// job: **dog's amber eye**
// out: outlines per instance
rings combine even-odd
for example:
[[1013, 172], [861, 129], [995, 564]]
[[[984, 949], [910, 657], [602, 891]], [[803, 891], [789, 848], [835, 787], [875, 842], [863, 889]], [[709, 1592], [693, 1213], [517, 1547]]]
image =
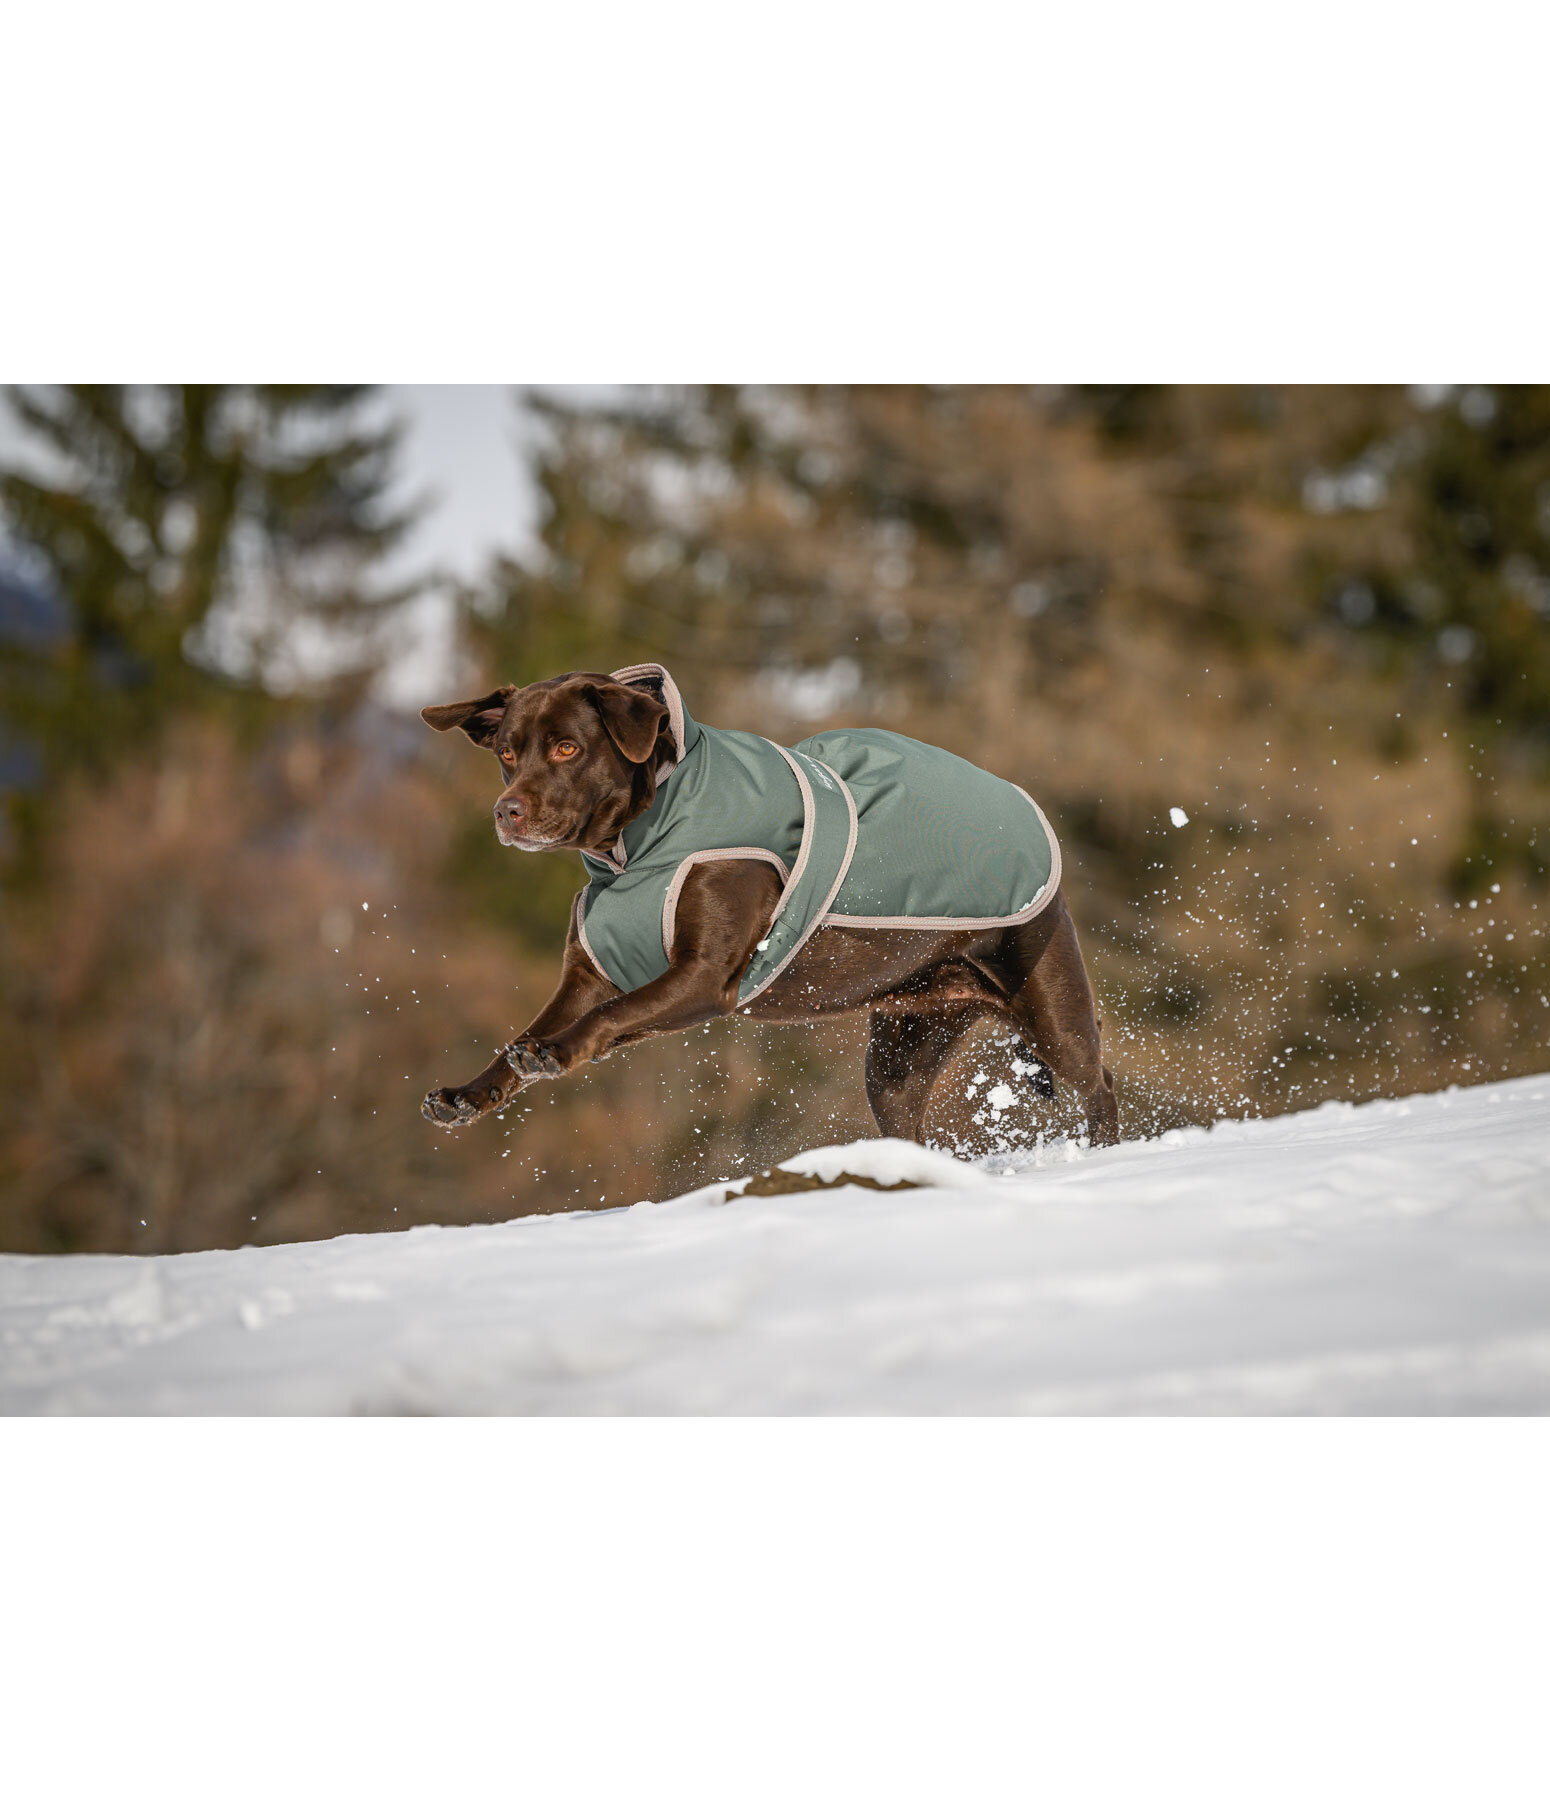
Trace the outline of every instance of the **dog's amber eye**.
[[555, 745], [551, 752], [552, 757], [558, 760], [566, 760], [577, 754], [580, 746], [569, 740], [562, 740]]

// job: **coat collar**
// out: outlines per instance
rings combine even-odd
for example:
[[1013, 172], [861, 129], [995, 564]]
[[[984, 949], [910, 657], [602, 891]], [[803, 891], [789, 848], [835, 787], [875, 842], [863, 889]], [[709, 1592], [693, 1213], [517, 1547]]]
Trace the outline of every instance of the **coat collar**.
[[[658, 805], [663, 787], [701, 737], [701, 728], [686, 711], [677, 684], [667, 669], [659, 663], [643, 663], [612, 671], [610, 679], [641, 688], [653, 694], [667, 706], [669, 735], [673, 746], [673, 761], [658, 772], [657, 795], [651, 807], [633, 825], [644, 825]], [[583, 852], [584, 857], [617, 873], [627, 867], [628, 853], [622, 832], [612, 847], [600, 854]]]
[[[693, 747], [700, 736], [700, 726], [687, 714], [677, 684], [664, 666], [657, 663], [643, 663], [613, 671], [610, 678], [625, 684], [642, 688], [658, 697], [669, 709], [669, 730], [674, 748], [674, 768]], [[659, 776], [659, 785], [673, 772], [670, 767]]]

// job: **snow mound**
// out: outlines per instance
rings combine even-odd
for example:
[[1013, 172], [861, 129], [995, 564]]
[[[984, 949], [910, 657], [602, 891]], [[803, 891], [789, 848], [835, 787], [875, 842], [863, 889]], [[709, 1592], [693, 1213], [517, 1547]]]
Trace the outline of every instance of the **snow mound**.
[[846, 1173], [869, 1176], [885, 1187], [905, 1182], [921, 1187], [949, 1190], [983, 1186], [985, 1175], [976, 1164], [962, 1162], [951, 1155], [906, 1141], [890, 1138], [815, 1149], [788, 1158], [778, 1166], [797, 1173], [814, 1175], [831, 1182]]
[[753, 1198], [728, 1178], [659, 1205], [166, 1258], [0, 1258], [0, 1410], [13, 1413], [1315, 1413], [1544, 1412], [1550, 1409], [1550, 1076], [1182, 1132], [1094, 1153], [1067, 1142], [973, 1164], [893, 1139], [811, 1149], [781, 1166], [832, 1181], [847, 1171], [902, 1190], [848, 1186]]

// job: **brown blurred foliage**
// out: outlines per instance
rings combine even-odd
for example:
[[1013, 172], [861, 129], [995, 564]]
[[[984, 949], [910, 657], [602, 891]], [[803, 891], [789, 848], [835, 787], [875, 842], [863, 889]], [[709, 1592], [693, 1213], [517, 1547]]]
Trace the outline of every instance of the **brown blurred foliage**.
[[[0, 1067], [14, 1101], [5, 1133], [0, 1249], [160, 1252], [303, 1239], [350, 1231], [503, 1219], [523, 1212], [654, 1198], [738, 1095], [764, 1088], [769, 1100], [734, 1106], [750, 1132], [778, 1117], [776, 1077], [812, 1082], [812, 1067], [780, 1048], [727, 1040], [716, 1058], [704, 1036], [655, 1046], [538, 1093], [482, 1133], [447, 1134], [426, 1124], [417, 1109], [426, 1086], [477, 1066], [535, 1010], [554, 983], [556, 959], [479, 916], [458, 887], [455, 839], [490, 806], [484, 768], [438, 743], [425, 754], [403, 721], [364, 715], [370, 732], [282, 728], [255, 752], [209, 722], [171, 732], [154, 752], [101, 784], [74, 777], [62, 788], [45, 868], [10, 901], [0, 970], [8, 1025]], [[859, 1134], [865, 1115], [859, 1092], [838, 1130]]]
[[932, 388], [673, 391], [605, 414], [551, 408], [549, 560], [538, 570], [511, 568], [485, 631], [501, 669], [592, 637], [622, 659], [654, 654], [676, 663], [705, 717], [788, 736], [837, 720], [886, 725], [939, 743], [1025, 784], [1051, 812], [1067, 848], [1067, 885], [1103, 997], [1131, 1128], [1434, 1086], [1545, 1066], [1545, 913], [1550, 837], [1550, 390]]
[[[1550, 398], [1544, 390], [661, 389], [601, 405], [535, 400], [549, 431], [537, 471], [548, 508], [540, 554], [496, 567], [466, 602], [469, 641], [487, 676], [514, 680], [651, 658], [673, 667], [697, 716], [791, 740], [831, 722], [877, 723], [940, 743], [1029, 787], [1062, 833], [1069, 891], [1100, 993], [1128, 1132], [1545, 1068], [1547, 834], [1550, 814]], [[861, 1024], [788, 1031], [733, 1022], [627, 1053], [469, 1133], [436, 1132], [416, 1112], [425, 1087], [469, 1075], [549, 992], [577, 870], [566, 858], [508, 857], [493, 842], [485, 758], [367, 705], [280, 708], [262, 732], [203, 711], [92, 778], [73, 771], [50, 787], [42, 860], [6, 894], [4, 1071], [14, 1104], [1, 1143], [0, 1248], [183, 1249], [638, 1201], [871, 1127], [860, 1087]], [[1068, 1108], [986, 1112], [1007, 1055], [989, 1031], [965, 1049], [931, 1119], [942, 1140], [983, 1152], [1074, 1124]]]

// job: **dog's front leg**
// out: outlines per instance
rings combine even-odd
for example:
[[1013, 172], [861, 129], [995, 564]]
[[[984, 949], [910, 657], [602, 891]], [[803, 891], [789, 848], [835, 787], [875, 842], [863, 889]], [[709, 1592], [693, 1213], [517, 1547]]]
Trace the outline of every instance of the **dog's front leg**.
[[[421, 1108], [424, 1117], [443, 1126], [462, 1126], [509, 1104], [527, 1083], [530, 1075], [509, 1058], [510, 1046], [501, 1050], [484, 1070], [462, 1086], [437, 1088], [426, 1095]], [[541, 1040], [562, 1031], [597, 1007], [599, 1001], [618, 992], [598, 973], [579, 942], [574, 919], [567, 940], [560, 981], [556, 991], [517, 1042]]]
[[701, 863], [689, 873], [679, 899], [670, 967], [662, 976], [635, 991], [604, 1000], [562, 1029], [541, 1033], [536, 1026], [510, 1046], [505, 1055], [524, 1077], [557, 1076], [589, 1061], [599, 1060], [626, 1041], [690, 1028], [729, 1014], [737, 1005], [739, 982], [769, 926], [780, 891], [779, 878], [767, 862], [746, 860]]

